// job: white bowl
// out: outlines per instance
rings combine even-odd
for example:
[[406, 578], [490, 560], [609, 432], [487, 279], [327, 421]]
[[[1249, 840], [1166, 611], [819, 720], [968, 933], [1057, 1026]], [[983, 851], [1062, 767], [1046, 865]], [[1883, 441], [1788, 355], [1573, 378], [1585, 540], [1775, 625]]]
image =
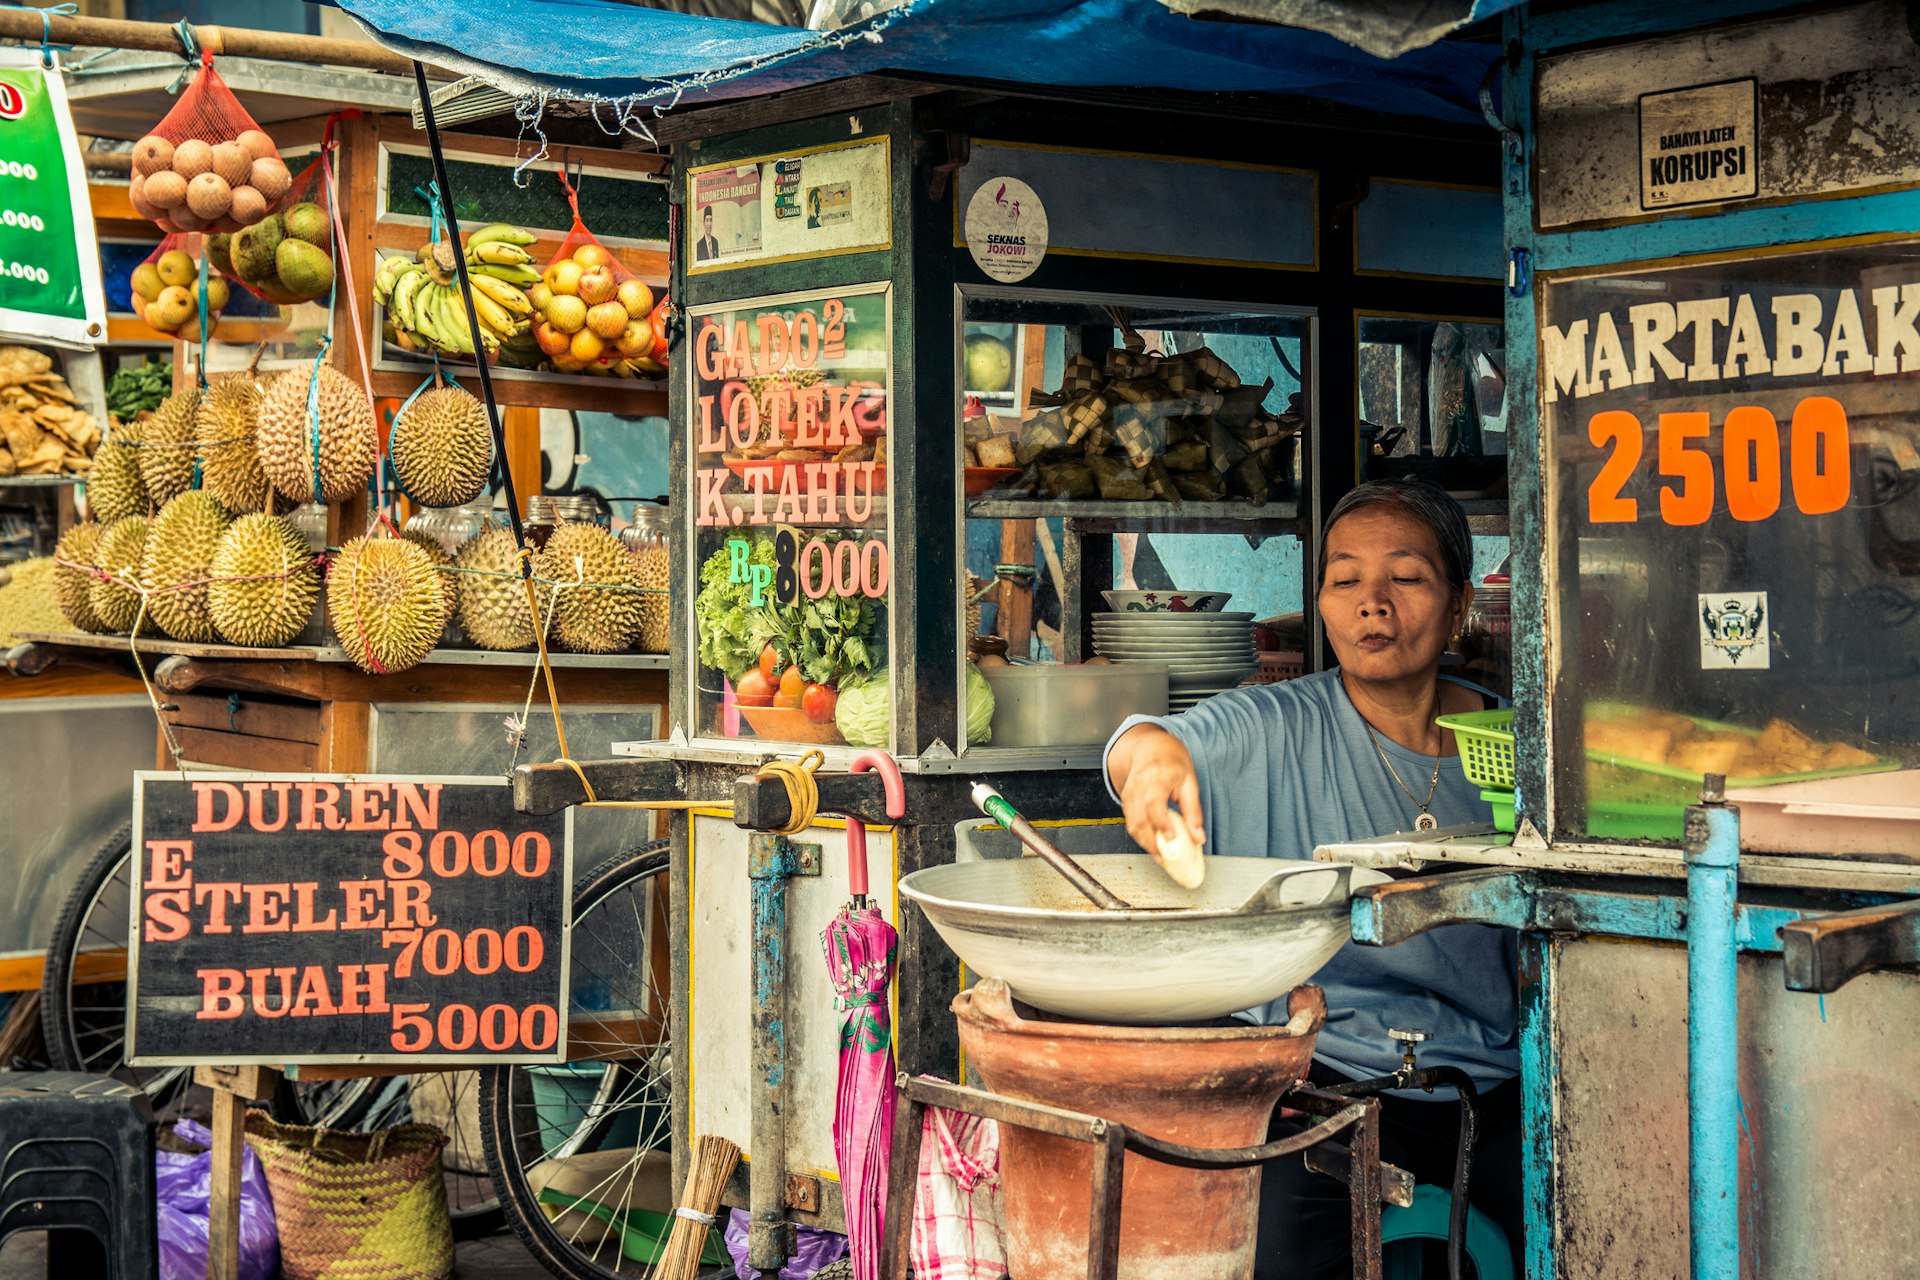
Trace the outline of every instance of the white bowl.
[[[1019, 999], [1050, 1012], [1093, 1023], [1151, 1026], [1203, 1020], [1263, 1005], [1311, 978], [1349, 939], [1349, 887], [1385, 881], [1386, 876], [1366, 869], [1262, 857], [1207, 856], [1206, 880], [1196, 890], [1181, 889], [1146, 853], [1079, 855], [1075, 859], [1118, 896], [1144, 910], [1102, 913], [1038, 858], [992, 859], [924, 868], [900, 879], [900, 892], [923, 911], [942, 938], [976, 976], [1005, 979]], [[1307, 902], [1242, 914], [1248, 898], [1277, 871], [1290, 866], [1323, 868], [1334, 875], [1296, 877]]]
[[1220, 611], [1232, 597], [1232, 593], [1220, 592], [1112, 590], [1101, 592], [1110, 610], [1120, 613], [1162, 613], [1183, 614], [1192, 612], [1213, 613]]

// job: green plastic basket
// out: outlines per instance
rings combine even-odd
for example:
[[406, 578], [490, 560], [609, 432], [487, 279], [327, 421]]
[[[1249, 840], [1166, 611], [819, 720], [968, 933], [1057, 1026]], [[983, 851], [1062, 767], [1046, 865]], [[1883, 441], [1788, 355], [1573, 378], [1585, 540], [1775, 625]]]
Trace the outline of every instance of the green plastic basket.
[[[1680, 839], [1686, 806], [1696, 803], [1704, 779], [1701, 773], [1595, 751], [1587, 751], [1588, 835], [1595, 838]], [[1467, 780], [1483, 788], [1482, 797], [1494, 805], [1496, 828], [1510, 832], [1514, 826], [1512, 709], [1499, 709], [1438, 717], [1436, 722], [1454, 732]], [[1750, 788], [1882, 772], [1900, 768], [1899, 761], [1881, 756], [1870, 764], [1808, 773], [1728, 777], [1728, 788]], [[1758, 736], [1758, 731], [1691, 716], [1696, 725], [1712, 731], [1736, 731]], [[1589, 710], [1604, 717], [1632, 710], [1621, 704], [1595, 702]], [[1490, 792], [1505, 795], [1503, 806]]]

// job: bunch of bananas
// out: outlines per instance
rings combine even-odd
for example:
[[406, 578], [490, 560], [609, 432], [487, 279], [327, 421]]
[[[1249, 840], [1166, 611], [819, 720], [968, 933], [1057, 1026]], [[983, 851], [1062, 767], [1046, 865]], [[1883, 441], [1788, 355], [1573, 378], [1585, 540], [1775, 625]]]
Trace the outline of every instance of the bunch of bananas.
[[[381, 259], [374, 274], [374, 297], [385, 309], [387, 339], [409, 351], [429, 351], [451, 356], [474, 356], [473, 332], [458, 288], [456, 250], [451, 242], [441, 241], [424, 246], [413, 261], [397, 254]], [[498, 222], [470, 234], [464, 254], [481, 344], [489, 355], [539, 355], [529, 330], [533, 307], [523, 289], [539, 282], [542, 276], [527, 248], [537, 239], [530, 231]]]

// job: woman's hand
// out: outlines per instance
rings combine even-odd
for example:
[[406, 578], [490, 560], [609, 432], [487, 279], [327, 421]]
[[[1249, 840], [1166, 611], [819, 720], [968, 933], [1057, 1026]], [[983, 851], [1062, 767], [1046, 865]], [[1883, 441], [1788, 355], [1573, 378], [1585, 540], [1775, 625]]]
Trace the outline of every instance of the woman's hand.
[[[1160, 861], [1163, 838], [1173, 839], [1184, 827], [1196, 844], [1205, 842], [1197, 776], [1192, 757], [1178, 738], [1157, 726], [1144, 724], [1131, 729], [1116, 742], [1109, 756], [1109, 772], [1115, 791], [1120, 795], [1128, 832], [1137, 844]], [[1169, 806], [1178, 805], [1178, 814]]]

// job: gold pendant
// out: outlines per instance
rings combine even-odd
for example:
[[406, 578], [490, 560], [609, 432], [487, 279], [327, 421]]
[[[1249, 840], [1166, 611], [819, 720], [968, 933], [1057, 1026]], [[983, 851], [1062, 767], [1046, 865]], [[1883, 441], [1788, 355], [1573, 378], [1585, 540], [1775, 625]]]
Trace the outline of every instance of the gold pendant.
[[1428, 831], [1437, 829], [1438, 824], [1436, 819], [1429, 813], [1423, 811], [1418, 817], [1415, 824], [1415, 829], [1421, 831]]

